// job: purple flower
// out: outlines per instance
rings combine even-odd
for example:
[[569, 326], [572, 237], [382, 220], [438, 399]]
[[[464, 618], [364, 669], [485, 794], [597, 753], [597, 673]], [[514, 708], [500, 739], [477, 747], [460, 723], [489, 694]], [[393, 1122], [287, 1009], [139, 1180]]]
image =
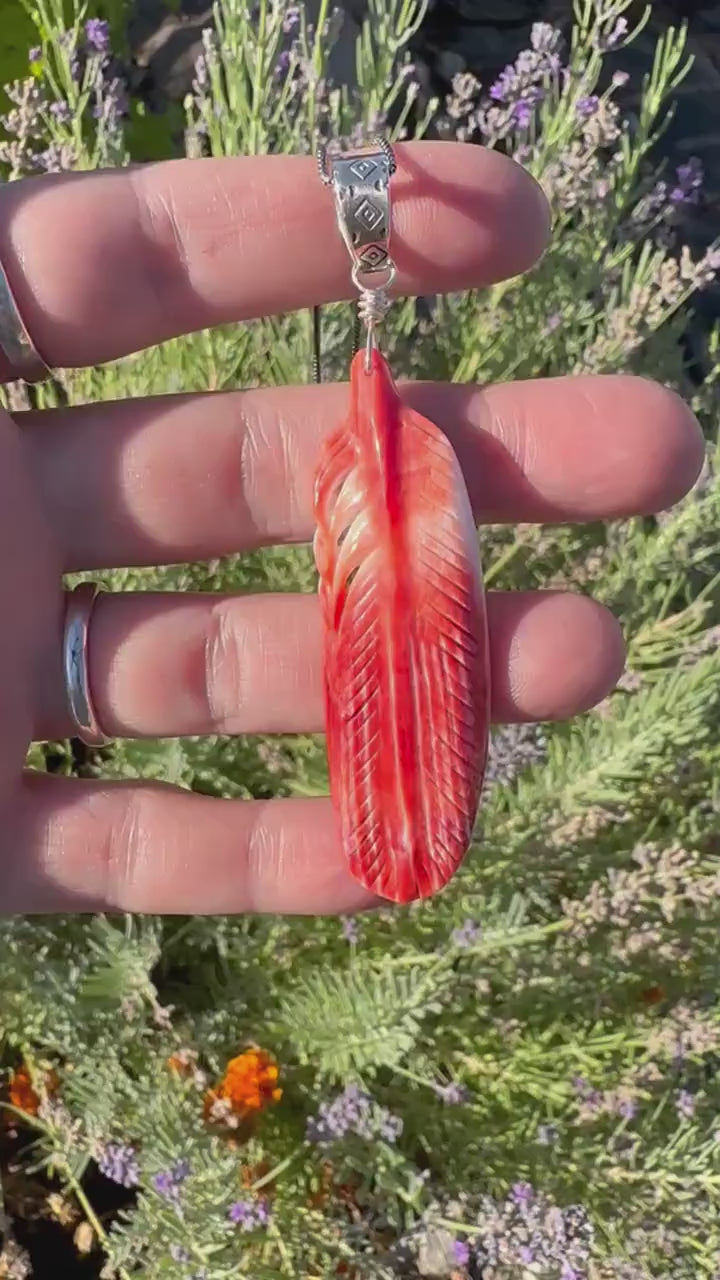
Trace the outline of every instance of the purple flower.
[[535, 1253], [529, 1246], [524, 1245], [519, 1248], [518, 1255], [520, 1262], [526, 1265], [531, 1265], [535, 1260]]
[[372, 1110], [372, 1101], [369, 1095], [354, 1085], [349, 1085], [330, 1102], [321, 1102], [317, 1115], [308, 1122], [308, 1136], [310, 1140], [321, 1145], [325, 1145], [352, 1132], [367, 1136]]
[[103, 55], [109, 51], [110, 38], [109, 23], [105, 20], [97, 18], [89, 18], [85, 24], [85, 37], [88, 47], [94, 52]]
[[172, 1243], [169, 1250], [171, 1259], [175, 1262], [184, 1263], [189, 1262], [191, 1256], [188, 1250], [183, 1246]]
[[567, 1261], [563, 1261], [560, 1276], [560, 1280], [581, 1280], [581, 1273], [572, 1267]]
[[139, 1185], [140, 1177], [139, 1168], [135, 1149], [131, 1145], [120, 1143], [108, 1143], [99, 1155], [97, 1163], [101, 1173], [110, 1180], [122, 1186], [129, 1188]]
[[598, 48], [605, 51], [611, 50], [617, 47], [626, 36], [628, 34], [629, 26], [628, 20], [623, 17], [619, 17], [609, 32], [597, 40]]
[[630, 76], [628, 72], [620, 70], [618, 70], [613, 73], [612, 82], [613, 87], [618, 88], [624, 87], [629, 82]]
[[470, 1260], [471, 1253], [470, 1248], [467, 1242], [456, 1240], [453, 1246], [453, 1256], [455, 1262], [462, 1266], [467, 1266]]
[[316, 1115], [309, 1119], [307, 1126], [307, 1138], [321, 1146], [326, 1146], [351, 1134], [367, 1139], [381, 1137], [390, 1142], [395, 1142], [402, 1129], [402, 1121], [393, 1115], [385, 1108], [378, 1107], [367, 1093], [355, 1085], [349, 1085], [331, 1101], [321, 1102]]
[[102, 120], [107, 128], [113, 129], [119, 127], [121, 118], [127, 114], [129, 107], [127, 95], [122, 81], [117, 77], [108, 82], [101, 82], [97, 87], [97, 100], [92, 109], [92, 114], [95, 119]]
[[359, 925], [356, 919], [350, 916], [342, 916], [341, 919], [343, 939], [350, 944], [354, 944], [358, 943], [360, 935]]
[[596, 114], [599, 107], [599, 99], [597, 95], [592, 95], [579, 98], [576, 104], [576, 110], [580, 119], [587, 119]]
[[254, 1223], [254, 1207], [250, 1202], [244, 1201], [239, 1201], [231, 1204], [228, 1214], [230, 1221], [235, 1225], [241, 1226], [245, 1230], [252, 1230]]
[[697, 203], [700, 197], [704, 178], [704, 171], [702, 163], [698, 157], [692, 157], [687, 162], [679, 166], [676, 171], [676, 185], [670, 190], [669, 199], [671, 204], [677, 205]]
[[30, 64], [38, 64], [42, 59], [42, 48], [37, 46], [31, 48], [28, 53], [28, 60]]
[[489, 91], [490, 98], [494, 101], [503, 102], [511, 95], [516, 79], [516, 74], [514, 66], [508, 65], [491, 87]]
[[461, 948], [469, 948], [475, 945], [479, 942], [481, 935], [481, 929], [478, 923], [470, 919], [466, 919], [462, 925], [452, 931], [451, 940], [454, 946]]
[[278, 77], [285, 76], [289, 69], [291, 61], [291, 54], [286, 50], [282, 50], [279, 55], [276, 62], [275, 73]]
[[532, 49], [538, 52], [551, 54], [555, 53], [561, 38], [561, 34], [558, 29], [545, 22], [534, 22], [531, 31], [531, 43]]
[[531, 47], [520, 51], [514, 63], [506, 66], [492, 85], [477, 109], [472, 109], [473, 128], [493, 142], [510, 137], [514, 131], [526, 129], [531, 124], [533, 108], [544, 99], [548, 80], [556, 78], [561, 69], [559, 51], [563, 41], [562, 32], [546, 23], [535, 23], [532, 30]]
[[627, 1098], [619, 1102], [617, 1107], [618, 1113], [623, 1119], [630, 1120], [634, 1117], [637, 1111], [637, 1104], [634, 1099]]
[[451, 1081], [445, 1084], [435, 1086], [435, 1091], [440, 1099], [447, 1105], [458, 1105], [468, 1100], [469, 1096], [469, 1091], [465, 1085], [456, 1081]]
[[59, 123], [68, 123], [71, 118], [71, 110], [69, 104], [63, 100], [52, 102], [49, 109], [52, 117]]
[[492, 735], [485, 777], [486, 788], [511, 785], [523, 770], [545, 759], [547, 746], [545, 735], [539, 725], [509, 725], [495, 731]]
[[601, 1092], [593, 1088], [585, 1078], [581, 1077], [576, 1077], [572, 1083], [575, 1091], [584, 1105], [586, 1113], [596, 1112], [600, 1110], [602, 1102], [602, 1096]]
[[178, 1160], [169, 1170], [161, 1171], [154, 1175], [152, 1179], [152, 1184], [155, 1190], [164, 1198], [176, 1206], [179, 1204], [180, 1190], [190, 1173], [190, 1167], [187, 1160]]
[[394, 1144], [402, 1133], [403, 1126], [403, 1122], [401, 1118], [394, 1115], [385, 1109], [377, 1121], [377, 1136], [392, 1144]]
[[152, 1183], [155, 1189], [164, 1197], [169, 1198], [174, 1194], [176, 1190], [170, 1173], [166, 1171], [162, 1171], [153, 1176]]
[[246, 1200], [233, 1203], [230, 1207], [228, 1214], [230, 1221], [244, 1231], [251, 1231], [266, 1225], [269, 1220], [269, 1209], [266, 1201], [255, 1202]]
[[286, 8], [283, 18], [283, 30], [285, 34], [290, 34], [299, 26], [300, 20], [300, 7], [293, 5]]
[[553, 333], [562, 325], [562, 315], [558, 311], [549, 316], [546, 322], [545, 329], [546, 333]]
[[521, 128], [527, 128], [532, 120], [533, 112], [532, 104], [526, 99], [520, 99], [513, 107], [513, 118], [517, 127]]
[[534, 1197], [534, 1191], [531, 1185], [526, 1182], [522, 1181], [513, 1185], [510, 1194], [513, 1201], [520, 1206], [525, 1206], [530, 1204]]
[[677, 1113], [680, 1119], [690, 1120], [693, 1116], [697, 1105], [697, 1101], [694, 1095], [686, 1089], [682, 1089], [677, 1092], [675, 1096], [675, 1104]]
[[270, 1217], [270, 1212], [268, 1202], [265, 1200], [261, 1200], [256, 1203], [255, 1210], [256, 1223], [261, 1226], [267, 1225]]

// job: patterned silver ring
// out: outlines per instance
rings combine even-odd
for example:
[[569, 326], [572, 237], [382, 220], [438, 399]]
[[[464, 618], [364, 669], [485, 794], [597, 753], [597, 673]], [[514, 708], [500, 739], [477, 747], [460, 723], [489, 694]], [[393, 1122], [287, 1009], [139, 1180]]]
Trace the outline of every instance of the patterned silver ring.
[[42, 381], [52, 376], [52, 371], [46, 364], [36, 349], [24, 324], [5, 271], [0, 262], [0, 349], [8, 360], [14, 376], [28, 383]]
[[95, 713], [89, 679], [88, 633], [91, 614], [96, 597], [102, 589], [99, 584], [92, 582], [83, 582], [67, 595], [63, 647], [63, 665], [65, 685], [69, 710], [75, 729], [75, 736], [91, 747], [103, 746], [111, 741], [102, 731]]

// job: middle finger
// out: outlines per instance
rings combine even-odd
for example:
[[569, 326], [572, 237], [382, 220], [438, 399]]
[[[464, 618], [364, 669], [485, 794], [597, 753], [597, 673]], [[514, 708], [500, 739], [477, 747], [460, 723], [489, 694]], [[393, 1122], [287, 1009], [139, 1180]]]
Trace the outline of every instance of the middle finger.
[[[310, 540], [313, 532], [312, 499], [313, 475], [322, 438], [341, 422], [347, 411], [348, 387], [325, 385], [158, 398], [18, 415], [52, 528], [62, 551], [65, 571], [177, 563], [210, 558], [263, 545]], [[406, 400], [445, 429], [457, 451], [477, 518], [486, 522], [562, 521], [604, 519], [665, 509], [685, 493], [697, 475], [703, 459], [703, 439], [693, 415], [674, 393], [639, 377], [566, 377], [486, 387], [414, 383], [402, 389]]]

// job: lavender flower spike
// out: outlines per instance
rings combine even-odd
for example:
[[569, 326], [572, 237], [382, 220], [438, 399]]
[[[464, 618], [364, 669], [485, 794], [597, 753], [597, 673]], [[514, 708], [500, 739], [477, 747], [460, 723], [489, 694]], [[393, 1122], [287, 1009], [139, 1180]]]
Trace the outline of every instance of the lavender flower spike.
[[578, 116], [582, 119], [587, 119], [597, 113], [599, 106], [599, 99], [597, 95], [592, 95], [579, 98], [576, 104], [576, 109]]
[[452, 931], [451, 937], [451, 941], [454, 946], [461, 948], [469, 948], [475, 945], [480, 940], [481, 934], [481, 927], [474, 921], [468, 918], [462, 925]]
[[534, 1197], [534, 1190], [530, 1183], [522, 1181], [513, 1185], [510, 1195], [512, 1199], [517, 1205], [522, 1206], [530, 1204]]
[[447, 1105], [458, 1105], [468, 1100], [469, 1096], [469, 1091], [465, 1085], [456, 1081], [451, 1081], [444, 1084], [435, 1085], [435, 1091], [438, 1097]]
[[89, 18], [85, 24], [85, 38], [89, 49], [96, 53], [104, 55], [108, 52], [110, 44], [110, 34], [109, 23], [105, 20], [97, 18]]
[[469, 1263], [471, 1254], [469, 1245], [465, 1241], [456, 1240], [453, 1247], [454, 1260], [461, 1266], [465, 1266]]
[[341, 921], [342, 936], [345, 941], [351, 944], [357, 944], [360, 937], [360, 928], [357, 920], [354, 917], [345, 915], [340, 917]]
[[693, 1117], [696, 1107], [696, 1099], [694, 1095], [686, 1089], [680, 1089], [675, 1096], [675, 1104], [677, 1113], [679, 1118], [689, 1120]]
[[269, 1220], [269, 1208], [265, 1201], [252, 1202], [248, 1200], [234, 1202], [228, 1211], [229, 1220], [243, 1231], [251, 1231], [266, 1225]]
[[155, 1190], [164, 1198], [176, 1206], [179, 1204], [180, 1190], [190, 1173], [190, 1166], [186, 1160], [179, 1160], [168, 1170], [159, 1172], [153, 1176], [152, 1183]]

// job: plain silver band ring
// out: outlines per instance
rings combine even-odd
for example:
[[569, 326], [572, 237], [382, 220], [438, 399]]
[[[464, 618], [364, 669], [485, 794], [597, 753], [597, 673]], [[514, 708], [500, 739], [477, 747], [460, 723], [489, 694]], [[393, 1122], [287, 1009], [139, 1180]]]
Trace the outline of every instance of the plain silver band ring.
[[98, 583], [84, 582], [77, 585], [67, 596], [63, 646], [63, 664], [65, 684], [69, 709], [75, 728], [75, 736], [87, 745], [93, 747], [106, 745], [112, 740], [105, 736], [101, 729], [94, 710], [89, 680], [88, 638], [90, 617], [97, 594], [102, 590]]
[[31, 383], [45, 380], [52, 376], [52, 372], [37, 351], [23, 322], [5, 271], [0, 262], [0, 348], [8, 361], [13, 375], [27, 383]]

